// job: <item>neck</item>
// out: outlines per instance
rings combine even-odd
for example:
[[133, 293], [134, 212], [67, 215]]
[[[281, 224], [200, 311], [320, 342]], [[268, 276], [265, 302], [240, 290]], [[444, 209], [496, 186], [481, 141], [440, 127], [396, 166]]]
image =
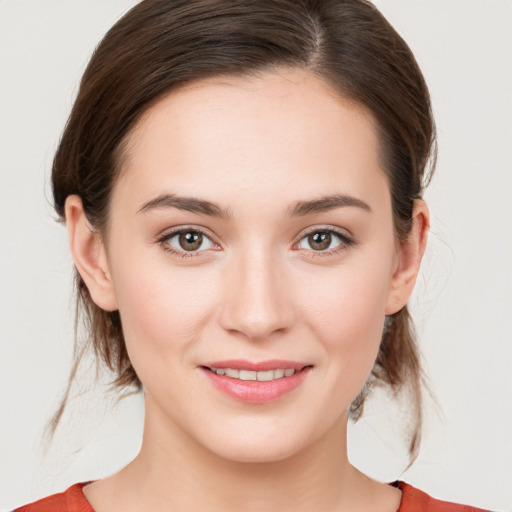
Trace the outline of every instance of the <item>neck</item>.
[[85, 487], [84, 492], [94, 509], [100, 512], [128, 512], [146, 510], [156, 512], [172, 510], [207, 510], [211, 511], [240, 510], [248, 511], [291, 510], [295, 512], [316, 510], [369, 512], [378, 509], [384, 512], [395, 511], [399, 508], [401, 494], [399, 490], [372, 480], [353, 468], [348, 461], [346, 445], [347, 418], [344, 414], [323, 436], [287, 457], [269, 462], [244, 462], [228, 459], [210, 451], [168, 418], [163, 417], [156, 408], [147, 408], [142, 447], [137, 457], [118, 473]]
[[229, 460], [210, 451], [176, 426], [156, 419], [151, 411], [146, 417], [142, 447], [138, 456], [123, 470], [126, 483], [130, 481], [141, 494], [141, 503], [147, 504], [153, 502], [152, 510], [176, 509], [219, 510], [333, 510], [351, 496], [360, 483], [361, 475], [349, 464], [346, 447], [346, 416], [342, 417], [324, 436], [297, 453], [282, 460], [254, 463]]

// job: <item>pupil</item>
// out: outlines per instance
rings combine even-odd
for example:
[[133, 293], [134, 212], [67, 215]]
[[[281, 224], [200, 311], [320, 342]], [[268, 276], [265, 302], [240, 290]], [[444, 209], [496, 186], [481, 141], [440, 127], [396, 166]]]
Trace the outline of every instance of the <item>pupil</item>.
[[328, 248], [331, 242], [331, 234], [326, 232], [318, 232], [309, 236], [309, 240], [311, 247], [316, 249], [321, 250]]
[[197, 232], [187, 232], [180, 234], [179, 241], [180, 245], [184, 250], [188, 251], [192, 251], [197, 249], [201, 246], [202, 242], [202, 234]]

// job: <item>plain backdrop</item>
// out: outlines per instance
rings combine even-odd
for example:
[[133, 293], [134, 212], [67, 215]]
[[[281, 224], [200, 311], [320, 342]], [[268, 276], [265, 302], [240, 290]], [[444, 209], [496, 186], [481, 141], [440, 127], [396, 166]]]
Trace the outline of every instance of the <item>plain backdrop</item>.
[[[439, 132], [439, 157], [437, 173], [426, 197], [433, 215], [432, 235], [413, 303], [430, 384], [439, 404], [428, 402], [424, 444], [419, 459], [405, 474], [406, 452], [400, 441], [400, 426], [407, 413], [379, 395], [372, 403], [365, 418], [350, 429], [350, 455], [354, 464], [385, 482], [401, 478], [437, 497], [499, 511], [512, 511], [512, 270], [512, 64], [512, 4], [510, 0], [378, 0], [378, 6], [411, 46], [430, 86]], [[136, 2], [129, 0], [0, 0], [0, 131], [1, 283], [0, 287], [1, 357], [0, 507], [3, 511], [69, 487], [74, 482], [95, 479], [116, 471], [136, 455], [141, 439], [143, 404], [141, 396], [127, 398], [114, 408], [115, 396], [91, 384], [92, 369], [84, 369], [83, 378], [51, 448], [41, 444], [42, 428], [57, 404], [69, 373], [73, 339], [73, 308], [71, 300], [71, 264], [64, 227], [55, 222], [50, 206], [48, 182], [52, 156], [76, 93], [81, 74], [96, 43], [117, 18]]]

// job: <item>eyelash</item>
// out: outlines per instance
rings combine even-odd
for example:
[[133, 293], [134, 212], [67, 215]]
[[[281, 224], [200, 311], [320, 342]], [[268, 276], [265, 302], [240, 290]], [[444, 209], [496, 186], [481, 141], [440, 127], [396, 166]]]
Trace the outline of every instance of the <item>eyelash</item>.
[[354, 246], [357, 242], [355, 238], [351, 237], [344, 232], [331, 227], [326, 228], [317, 227], [302, 234], [295, 246], [305, 238], [316, 233], [327, 233], [336, 237], [341, 241], [338, 246], [332, 249], [324, 251], [314, 251], [313, 249], [309, 250], [313, 258], [334, 256], [340, 253], [350, 247]]
[[211, 236], [209, 236], [206, 232], [199, 228], [193, 227], [185, 227], [165, 233], [157, 239], [157, 241], [165, 251], [170, 253], [178, 257], [183, 258], [187, 258], [196, 257], [199, 253], [204, 251], [189, 251], [191, 252], [181, 251], [177, 250], [168, 244], [165, 244], [174, 237], [183, 233], [192, 232], [201, 234], [205, 237], [211, 240]]
[[[335, 236], [340, 240], [340, 244], [333, 249], [326, 251], [318, 251], [310, 250], [312, 257], [328, 257], [341, 252], [349, 247], [356, 245], [357, 241], [349, 236], [345, 233], [333, 228], [318, 228], [318, 227], [302, 234], [298, 241], [294, 245], [298, 244], [305, 238], [315, 233], [328, 233]], [[217, 245], [206, 232], [199, 228], [195, 227], [185, 227], [165, 233], [157, 238], [156, 242], [161, 245], [162, 249], [178, 257], [183, 258], [197, 257], [199, 253], [205, 251], [191, 251], [189, 252], [177, 250], [168, 244], [165, 243], [178, 235], [189, 232], [200, 233], [214, 244]]]

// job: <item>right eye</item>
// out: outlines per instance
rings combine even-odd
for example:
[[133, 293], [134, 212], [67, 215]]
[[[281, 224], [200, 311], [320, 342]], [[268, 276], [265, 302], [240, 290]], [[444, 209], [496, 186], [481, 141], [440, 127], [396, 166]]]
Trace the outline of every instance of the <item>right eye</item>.
[[201, 231], [196, 229], [180, 229], [167, 233], [161, 237], [158, 241], [165, 250], [180, 257], [192, 257], [203, 251], [214, 248], [215, 245], [207, 235]]

